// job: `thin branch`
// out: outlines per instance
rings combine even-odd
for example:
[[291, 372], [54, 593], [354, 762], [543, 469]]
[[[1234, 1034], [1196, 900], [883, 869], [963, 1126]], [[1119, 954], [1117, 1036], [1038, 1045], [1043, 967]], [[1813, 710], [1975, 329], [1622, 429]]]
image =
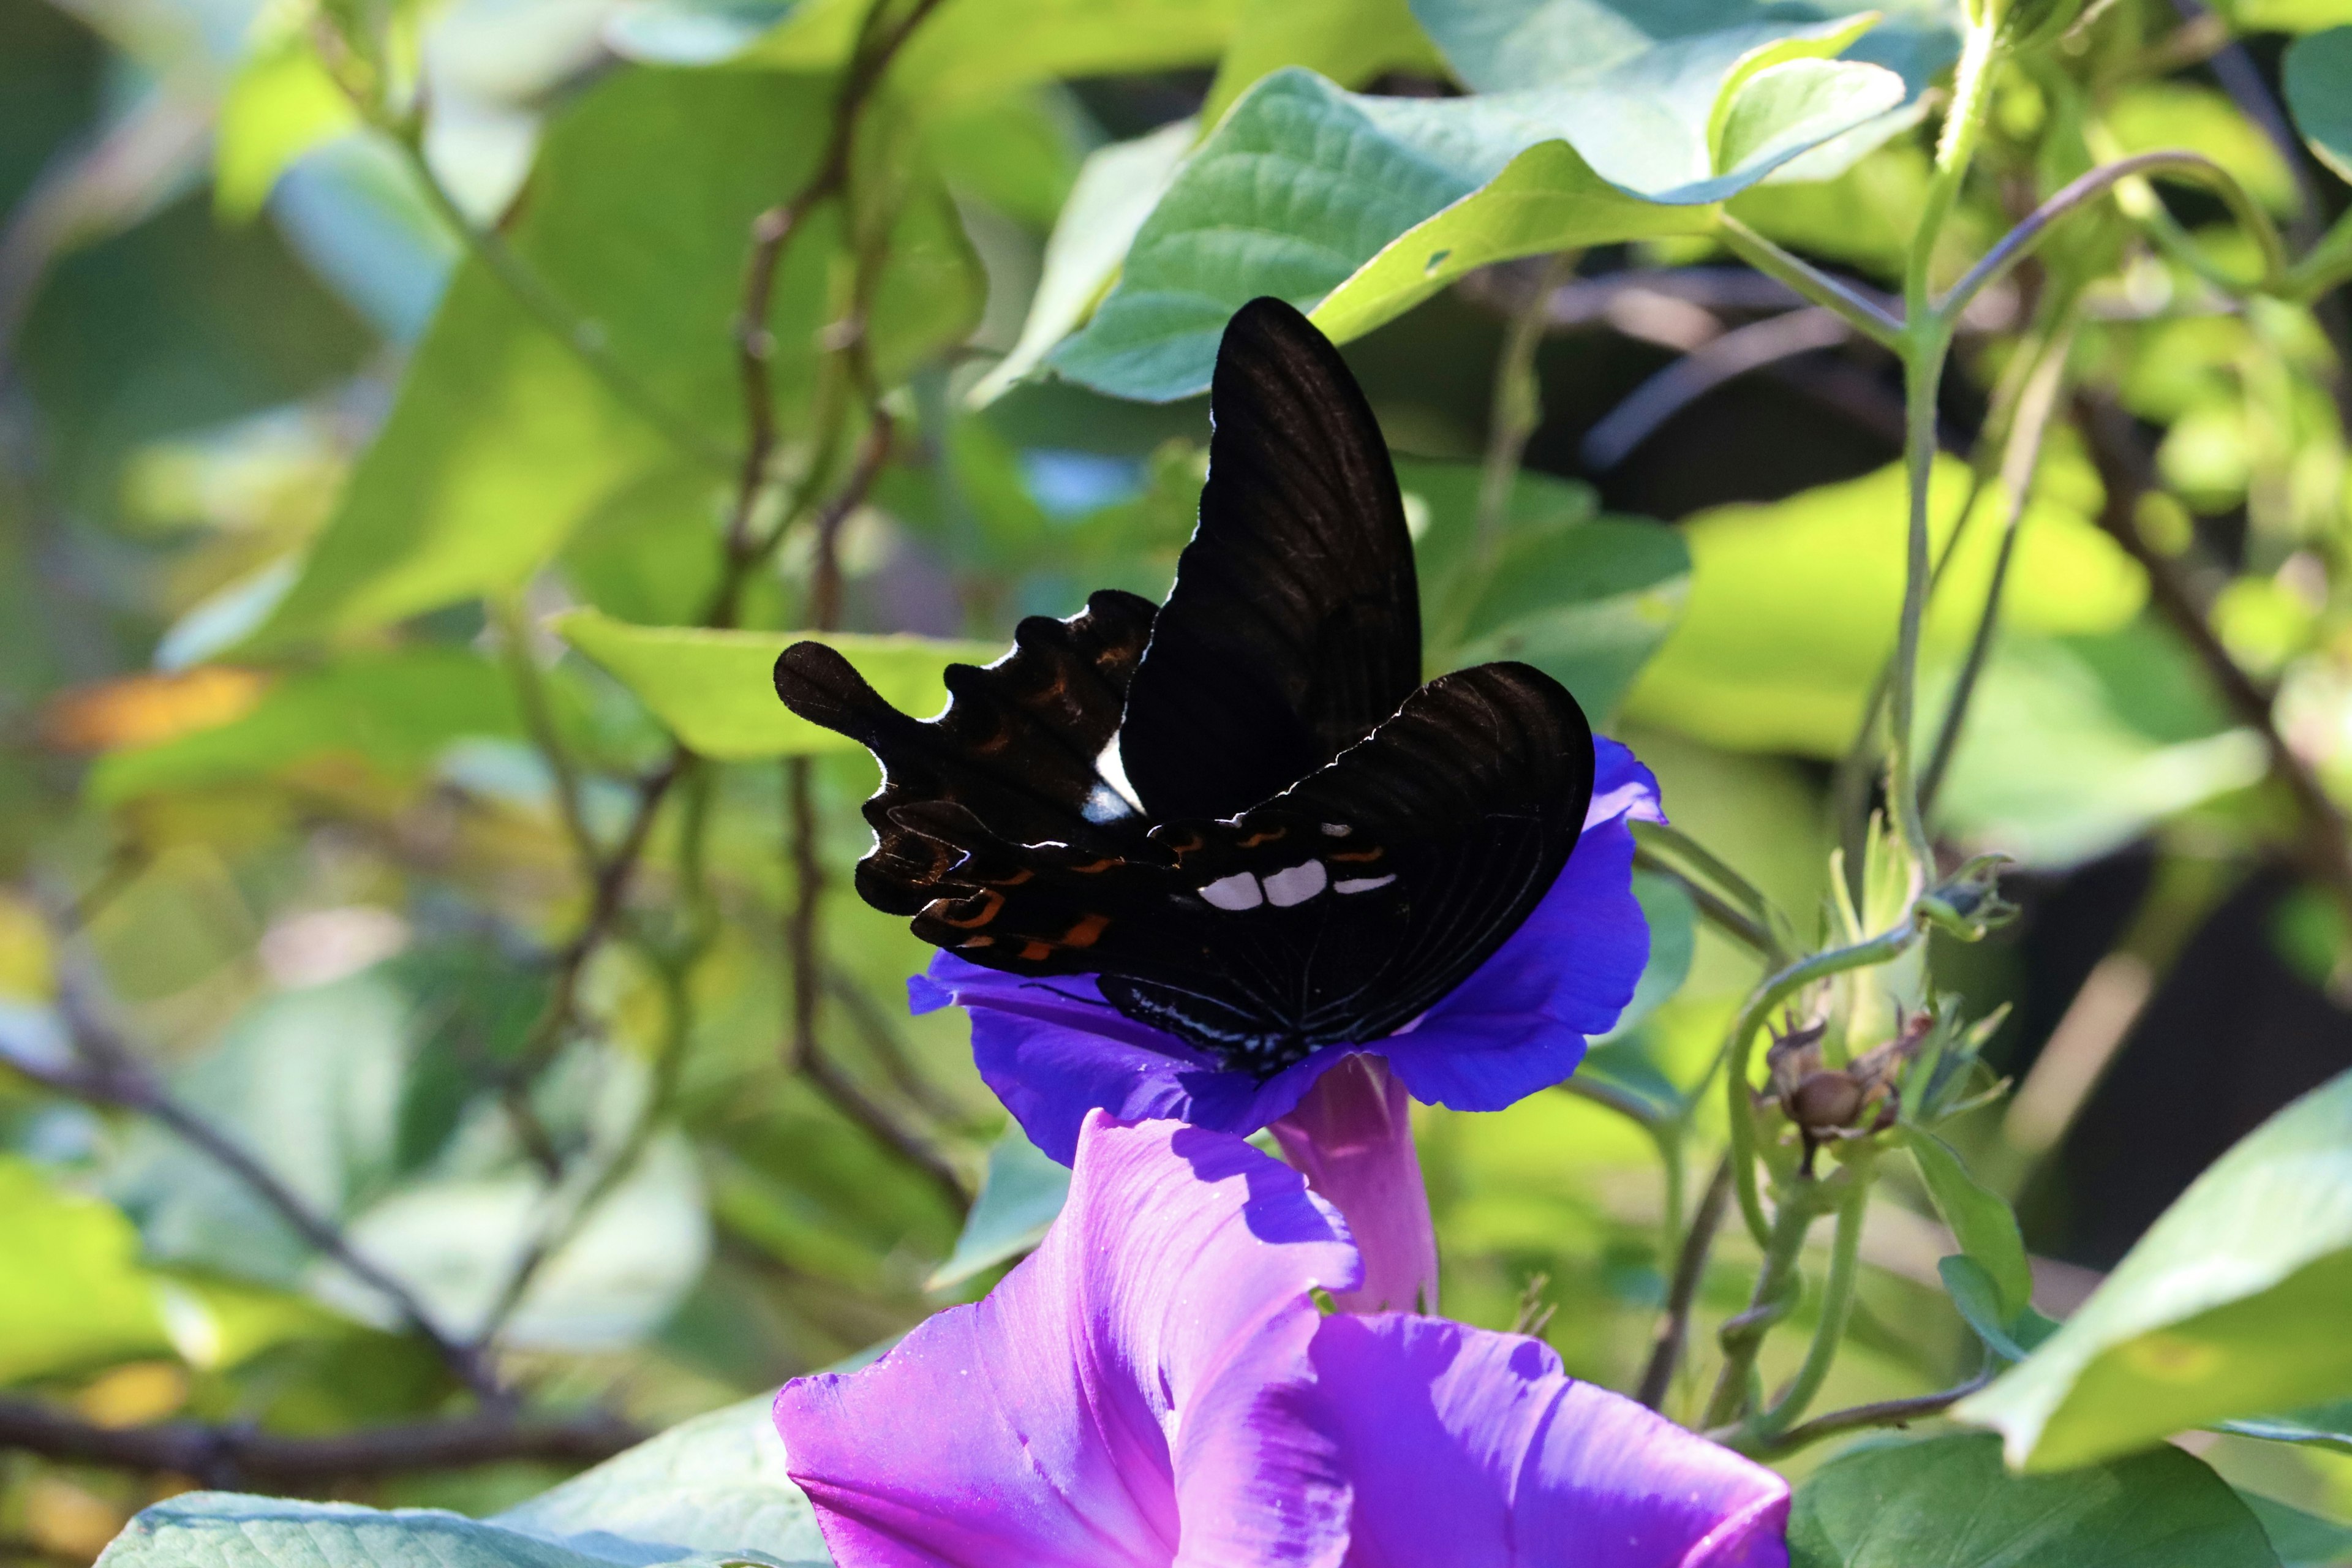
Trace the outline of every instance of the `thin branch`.
[[1728, 1156], [1719, 1161], [1683, 1243], [1650, 1356], [1638, 1386], [1636, 1398], [1651, 1410], [1663, 1409], [1686, 1342], [1691, 1318], [1711, 1249], [1727, 1206], [1732, 1183], [1732, 1169]]
[[392, 1305], [408, 1329], [425, 1341], [454, 1374], [486, 1403], [504, 1404], [509, 1398], [485, 1358], [443, 1333], [415, 1295], [403, 1282], [356, 1251], [331, 1219], [318, 1212], [238, 1141], [171, 1094], [97, 1012], [69, 965], [61, 967], [58, 1008], [73, 1046], [75, 1060], [51, 1063], [20, 1053], [8, 1056], [7, 1065], [38, 1084], [89, 1104], [131, 1111], [152, 1118], [235, 1177], [317, 1252], [333, 1261]]
[[1989, 1368], [1965, 1384], [1933, 1394], [1877, 1402], [1830, 1412], [1766, 1440], [1733, 1445], [1754, 1457], [1765, 1458], [1782, 1457], [1827, 1438], [1853, 1431], [1884, 1427], [1903, 1427], [1915, 1421], [1935, 1417], [1990, 1383], [1993, 1372]]
[[1952, 759], [1979, 679], [1989, 657], [2019, 535], [2072, 347], [2072, 328], [2062, 327], [2044, 346], [2021, 392], [2006, 446], [2000, 476], [2006, 492], [2007, 514], [1983, 607], [1919, 786], [1923, 814], [1931, 807]]
[[2148, 547], [2135, 521], [2138, 500], [2153, 487], [2147, 463], [2127, 414], [2105, 399], [2077, 396], [2076, 406], [2106, 497], [2098, 515], [2099, 525], [2141, 565], [2148, 580], [2151, 601], [2210, 675], [2230, 710], [2263, 738], [2273, 772], [2294, 800], [2302, 817], [2307, 858], [2347, 913], [2352, 915], [2352, 842], [2346, 818], [2308, 763], [2295, 752], [2275, 722], [2271, 696], [2231, 658], [2171, 560]]
[[835, 965], [826, 969], [826, 992], [847, 1010], [867, 1049], [893, 1086], [937, 1122], [957, 1126], [969, 1121], [968, 1113], [923, 1074], [893, 1021], [856, 978]]
[[579, 1466], [603, 1460], [643, 1440], [644, 1433], [605, 1414], [540, 1420], [492, 1415], [384, 1426], [329, 1436], [292, 1436], [260, 1432], [245, 1426], [177, 1422], [124, 1427], [95, 1425], [44, 1402], [0, 1394], [0, 1448], [64, 1462], [189, 1477], [211, 1488], [264, 1486], [285, 1489], [307, 1488], [348, 1478], [373, 1478], [520, 1459]]
[[1634, 868], [1674, 880], [1692, 899], [1701, 916], [1762, 956], [1776, 956], [1780, 951], [1766, 926], [1643, 847], [1636, 847]]
[[490, 600], [489, 606], [501, 654], [516, 688], [518, 705], [529, 733], [550, 770], [560, 817], [586, 876], [592, 882], [602, 873], [601, 855], [586, 819], [579, 771], [558, 729], [544, 674], [531, 654], [529, 630], [521, 606], [514, 597], [499, 595]]
[[1586, 433], [1580, 452], [1587, 468], [1598, 473], [1612, 469], [1678, 413], [1722, 384], [1780, 361], [1843, 345], [1854, 330], [1837, 311], [1812, 306], [1766, 319], [1727, 331], [1663, 367], [1633, 390]]
[[1759, 271], [1779, 281], [1813, 303], [1835, 312], [1857, 331], [1883, 347], [1900, 351], [1906, 331], [1904, 321], [1861, 290], [1802, 260], [1727, 213], [1718, 217], [1718, 233], [1731, 250]]
[[2056, 222], [2124, 183], [2163, 172], [2187, 174], [2213, 188], [2256, 240], [2263, 255], [2264, 277], [2254, 288], [2269, 289], [2283, 284], [2287, 269], [2284, 247], [2274, 226], [2231, 175], [2203, 155], [2181, 151], [2157, 151], [2126, 158], [2090, 171], [2056, 192], [2007, 234], [1935, 305], [1936, 313], [1948, 321], [1963, 312], [1976, 294], [2036, 249]]

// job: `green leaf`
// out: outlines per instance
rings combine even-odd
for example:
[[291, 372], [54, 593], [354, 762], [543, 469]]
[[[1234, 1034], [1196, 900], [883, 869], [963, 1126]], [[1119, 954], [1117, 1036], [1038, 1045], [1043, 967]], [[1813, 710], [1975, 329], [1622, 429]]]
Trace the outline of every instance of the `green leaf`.
[[1866, 1445], [1843, 1454], [1806, 1478], [1794, 1490], [1789, 1529], [1790, 1568], [2276, 1568], [2278, 1560], [2252, 1512], [2210, 1468], [2180, 1450], [2168, 1448], [2056, 1477], [2016, 1477], [2003, 1470], [1999, 1443], [1986, 1436], [1954, 1435], [1920, 1441]]
[[2352, 182], [2352, 25], [2299, 37], [2285, 50], [2282, 68], [2283, 86], [2290, 110], [2311, 152], [2340, 177]]
[[[1664, 724], [1729, 750], [1790, 751], [1828, 759], [1844, 754], [1892, 647], [1902, 591], [1906, 484], [1898, 464], [1869, 476], [1805, 490], [1780, 501], [1712, 508], [1679, 526], [1695, 563], [1687, 606], [1677, 628], [1643, 668], [1625, 700], [1627, 717]], [[2026, 511], [2001, 617], [2007, 632], [2105, 632], [2129, 621], [2145, 595], [2140, 570], [2074, 503], [2039, 497]], [[1996, 558], [2003, 501], [1988, 492], [1946, 573], [1924, 626], [1928, 658], [1948, 658], [1966, 647]], [[1930, 483], [1930, 539], [1938, 552], [1949, 538], [1969, 484], [1965, 464], [1943, 458]]]
[[2158, 1219], [2064, 1328], [2028, 1359], [1958, 1409], [1963, 1418], [2001, 1431], [2012, 1463], [2035, 1471], [2086, 1463], [2158, 1441], [2174, 1431], [2231, 1418], [2265, 1415], [2352, 1394], [2352, 1338], [2344, 1332], [2344, 1302], [2352, 1300], [2352, 1072], [2289, 1104], [2217, 1162]]
[[1582, 523], [1515, 539], [1501, 553], [1496, 568], [1469, 614], [1464, 641], [1448, 654], [1449, 662], [1465, 665], [1500, 659], [1517, 659], [1542, 669], [1569, 687], [1597, 721], [1606, 721], [1644, 663], [1673, 632], [1688, 590], [1690, 558], [1680, 533], [1663, 525], [1634, 519], [1598, 518]]
[[[2145, 619], [2097, 637], [2003, 637], [1994, 647], [1936, 810], [1936, 826], [2039, 867], [2066, 867], [2105, 854], [2143, 835], [2154, 823], [2262, 779], [2269, 765], [2264, 745], [2252, 730], [2227, 727], [2218, 712], [2205, 713], [2204, 679], [2168, 630]], [[1949, 680], [1926, 682], [1921, 744], [1931, 744]]]
[[[992, 97], [1017, 87], [1068, 78], [1138, 73], [1207, 64], [1220, 56], [1232, 34], [1243, 0], [961, 0], [940, 8], [909, 39], [890, 68], [889, 89], [916, 115], [942, 111], [975, 98]], [[835, 67], [846, 59], [866, 0], [813, 0], [742, 58], [748, 61], [805, 68]]]
[[1902, 1136], [1920, 1171], [1935, 1205], [1967, 1256], [1981, 1268], [1996, 1287], [2001, 1325], [2012, 1324], [2031, 1306], [2032, 1282], [2027, 1254], [2014, 1214], [2006, 1201], [1975, 1178], [1948, 1142], [1923, 1128], [1905, 1127]]
[[[1066, 375], [1117, 395], [1165, 401], [1205, 387], [1223, 321], [1249, 298], [1271, 293], [1312, 309], [1324, 331], [1342, 342], [1392, 318], [1472, 267], [1534, 252], [1695, 231], [1709, 223], [1704, 205], [1725, 198], [1809, 147], [1892, 107], [1903, 96], [1900, 79], [1874, 66], [1841, 65], [1845, 88], [1799, 95], [1770, 89], [1741, 135], [1757, 149], [1748, 163], [1717, 171], [1706, 142], [1716, 95], [1738, 62], [1737, 52], [1700, 72], [1704, 92], [1675, 97], [1687, 157], [1657, 153], [1636, 105], [1658, 83], [1614, 80], [1505, 97], [1413, 100], [1352, 95], [1302, 68], [1279, 70], [1249, 90], [1193, 154], [1136, 237], [1120, 280], [1084, 332], [1062, 345], [1048, 362]], [[1801, 122], [1776, 119], [1782, 110], [1802, 110]], [[1844, 109], [1819, 118], [1841, 92]]]
[[819, 639], [843, 652], [887, 700], [919, 717], [938, 712], [947, 701], [943, 670], [953, 662], [988, 662], [1004, 650], [994, 645], [894, 635], [786, 632], [761, 633], [631, 626], [583, 609], [567, 613], [550, 623], [571, 645], [628, 687], [688, 748], [715, 760], [739, 760], [860, 750], [854, 741], [795, 717], [776, 697], [772, 675], [776, 658], [793, 642]]
[[105, 1200], [55, 1185], [35, 1166], [12, 1155], [0, 1155], [0, 1229], [7, 1237], [8, 1268], [0, 1271], [0, 1384], [76, 1373], [116, 1359], [170, 1351], [154, 1283], [138, 1263], [138, 1235], [131, 1221]]
[[[551, 123], [520, 216], [506, 237], [516, 258], [673, 420], [708, 435], [688, 452], [626, 403], [476, 260], [462, 268], [410, 366], [394, 410], [289, 592], [252, 645], [273, 647], [372, 627], [459, 599], [518, 585], [556, 552], [572, 530], [616, 491], [665, 471], [724, 466], [743, 420], [732, 331], [752, 216], [795, 190], [819, 153], [834, 89], [829, 80], [770, 73], [635, 69], [606, 78]], [[967, 330], [978, 312], [982, 282], [951, 205], [934, 179], [916, 174], [871, 310], [877, 374], [886, 384]], [[767, 324], [778, 346], [772, 365], [782, 428], [796, 430], [814, 390], [819, 329], [843, 308], [838, 210], [830, 204], [810, 217], [785, 254]]]
[[[675, 1556], [755, 1552], [782, 1564], [824, 1564], [829, 1562], [808, 1502], [786, 1473], [784, 1453], [770, 1416], [771, 1395], [762, 1394], [687, 1421], [497, 1517], [494, 1523], [544, 1538], [593, 1540], [600, 1536], [660, 1548]], [[629, 1561], [649, 1561], [646, 1552], [637, 1552]]]
[[1954, 1255], [1938, 1259], [1938, 1274], [1957, 1310], [1982, 1342], [2005, 1362], [2020, 1362], [2060, 1326], [2030, 1305], [2013, 1313], [2007, 1309], [1992, 1276], [1974, 1259], [1965, 1255]]
[[284, 25], [272, 27], [268, 17], [260, 25], [266, 31], [237, 68], [221, 105], [214, 148], [215, 209], [226, 219], [243, 220], [257, 215], [284, 172], [305, 153], [359, 127], [359, 116], [349, 98], [328, 73], [310, 45], [303, 11], [280, 5]]
[[926, 1281], [927, 1290], [946, 1291], [1035, 1247], [1068, 1198], [1070, 1171], [1037, 1150], [1015, 1121], [991, 1148], [984, 1183], [950, 1256]]
[[2352, 1528], [2271, 1499], [2241, 1489], [2238, 1495], [2256, 1517], [2280, 1559], [2283, 1568], [2339, 1568], [2352, 1562]]
[[1198, 121], [1187, 117], [1139, 138], [1098, 148], [1085, 159], [1047, 243], [1041, 276], [1020, 336], [1011, 352], [973, 387], [969, 396], [973, 406], [984, 405], [1036, 368], [1049, 352], [1085, 320], [1118, 272], [1138, 231], [1167, 188], [1195, 140]]
[[2269, 1441], [2305, 1443], [2352, 1455], [2352, 1399], [2280, 1415], [2235, 1419], [2216, 1424], [2217, 1430]]
[[108, 753], [93, 768], [86, 784], [92, 800], [110, 806], [149, 795], [244, 782], [314, 766], [347, 767], [355, 762], [396, 777], [427, 767], [450, 742], [463, 736], [509, 736], [520, 731], [510, 681], [494, 664], [467, 650], [428, 645], [394, 650], [353, 652], [322, 667], [284, 676], [250, 711], [230, 721], [151, 745]]
[[223, 1493], [185, 1493], [142, 1511], [107, 1552], [108, 1568], [179, 1568], [194, 1562], [215, 1568], [283, 1568], [291, 1561], [331, 1568], [649, 1568], [661, 1563], [751, 1562], [796, 1568], [830, 1568], [812, 1508], [789, 1476], [763, 1394], [687, 1421], [513, 1509], [483, 1521], [436, 1510], [377, 1510], [346, 1504], [300, 1502]]
[[1649, 953], [1633, 995], [1615, 1025], [1601, 1041], [1617, 1040], [1629, 1035], [1657, 1007], [1674, 997], [1687, 977], [1696, 947], [1697, 907], [1684, 885], [1678, 879], [1639, 869], [1633, 873], [1632, 887], [1649, 930]]
[[1423, 621], [1433, 672], [1500, 658], [1531, 662], [1568, 686], [1596, 722], [1605, 722], [1642, 666], [1673, 630], [1688, 588], [1690, 558], [1678, 531], [1643, 520], [1597, 516], [1591, 490], [1580, 484], [1523, 469], [1517, 477], [1493, 566], [1481, 573], [1476, 557], [1480, 471], [1475, 465], [1403, 459], [1397, 464], [1400, 484], [1417, 520], [1416, 553], [1423, 586]]
[[1442, 57], [1414, 17], [1406, 0], [1259, 0], [1244, 5], [1200, 114], [1202, 122], [1213, 125], [1246, 89], [1267, 75], [1288, 66], [1304, 66], [1343, 87], [1357, 87], [1391, 69], [1441, 77], [1446, 69]]

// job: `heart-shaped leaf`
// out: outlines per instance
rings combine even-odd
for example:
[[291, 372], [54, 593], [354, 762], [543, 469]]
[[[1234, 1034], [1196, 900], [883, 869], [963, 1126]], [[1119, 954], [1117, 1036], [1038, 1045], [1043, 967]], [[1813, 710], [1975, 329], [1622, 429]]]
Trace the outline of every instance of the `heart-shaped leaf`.
[[2011, 1462], [2032, 1471], [2084, 1464], [2158, 1442], [2174, 1431], [2226, 1420], [2290, 1411], [2352, 1394], [2352, 1336], [2345, 1333], [2346, 1301], [2352, 1301], [2352, 1072], [2289, 1104], [2216, 1162], [2159, 1219], [2060, 1331], [1989, 1388], [1958, 1407], [1961, 1417], [2001, 1431]]
[[552, 626], [577, 649], [630, 689], [679, 740], [701, 755], [723, 761], [860, 750], [850, 739], [798, 718], [776, 696], [772, 674], [777, 658], [788, 644], [814, 637], [841, 650], [885, 698], [904, 711], [924, 716], [940, 710], [948, 700], [942, 673], [950, 662], [984, 663], [1003, 653], [999, 646], [892, 635], [734, 632], [685, 627], [642, 627], [583, 609], [557, 617]]
[[1862, 1446], [1823, 1465], [1795, 1489], [1789, 1527], [1790, 1568], [2277, 1568], [2278, 1559], [2253, 1512], [2210, 1468], [2180, 1450], [2168, 1448], [2055, 1477], [2018, 1477], [2003, 1468], [1999, 1443], [1987, 1436], [1954, 1435], [1920, 1441]]

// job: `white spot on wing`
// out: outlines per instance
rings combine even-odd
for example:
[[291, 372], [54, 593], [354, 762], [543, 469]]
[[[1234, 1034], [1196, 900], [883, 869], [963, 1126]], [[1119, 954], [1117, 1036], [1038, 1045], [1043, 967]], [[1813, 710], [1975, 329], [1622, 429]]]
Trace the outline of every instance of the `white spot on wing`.
[[1334, 837], [1345, 837], [1353, 831], [1351, 825], [1337, 823], [1326, 823], [1320, 825], [1320, 830], [1324, 835]]
[[1118, 732], [1114, 734], [1095, 759], [1095, 769], [1104, 781], [1139, 815], [1142, 812], [1141, 802], [1124, 768]]
[[1200, 890], [1201, 897], [1214, 907], [1230, 911], [1239, 911], [1257, 907], [1265, 901], [1257, 879], [1248, 872], [1240, 872], [1204, 885]]
[[1306, 901], [1323, 891], [1328, 881], [1327, 870], [1322, 862], [1311, 860], [1267, 876], [1264, 880], [1265, 898], [1277, 907], [1286, 907]]
[[1376, 878], [1342, 879], [1332, 884], [1335, 891], [1341, 894], [1353, 894], [1374, 890], [1396, 881], [1394, 873]]

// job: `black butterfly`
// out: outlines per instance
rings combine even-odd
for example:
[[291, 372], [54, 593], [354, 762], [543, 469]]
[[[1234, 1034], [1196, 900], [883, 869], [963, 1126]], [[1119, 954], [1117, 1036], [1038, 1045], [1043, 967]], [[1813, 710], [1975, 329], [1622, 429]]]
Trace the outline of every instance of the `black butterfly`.
[[877, 909], [911, 917], [915, 934], [981, 965], [1029, 976], [1098, 973], [1101, 994], [1122, 1013], [1204, 1047], [1231, 1068], [1266, 1077], [1325, 1045], [1374, 1040], [1410, 1022], [1465, 979], [1519, 926], [1551, 886], [1575, 847], [1592, 788], [1595, 752], [1585, 714], [1562, 685], [1523, 663], [1489, 663], [1423, 683], [1412, 547], [1393, 470], [1368, 403], [1335, 349], [1289, 304], [1264, 297], [1237, 310], [1223, 333], [1213, 382], [1210, 467], [1198, 521], [1166, 605], [1105, 590], [1072, 620], [1024, 619], [1010, 654], [985, 668], [950, 666], [948, 711], [928, 722], [896, 711], [830, 647], [805, 641], [785, 650], [774, 669], [778, 694], [796, 714], [856, 739], [881, 760], [885, 783], [864, 806], [877, 845], [856, 870], [859, 893]]

